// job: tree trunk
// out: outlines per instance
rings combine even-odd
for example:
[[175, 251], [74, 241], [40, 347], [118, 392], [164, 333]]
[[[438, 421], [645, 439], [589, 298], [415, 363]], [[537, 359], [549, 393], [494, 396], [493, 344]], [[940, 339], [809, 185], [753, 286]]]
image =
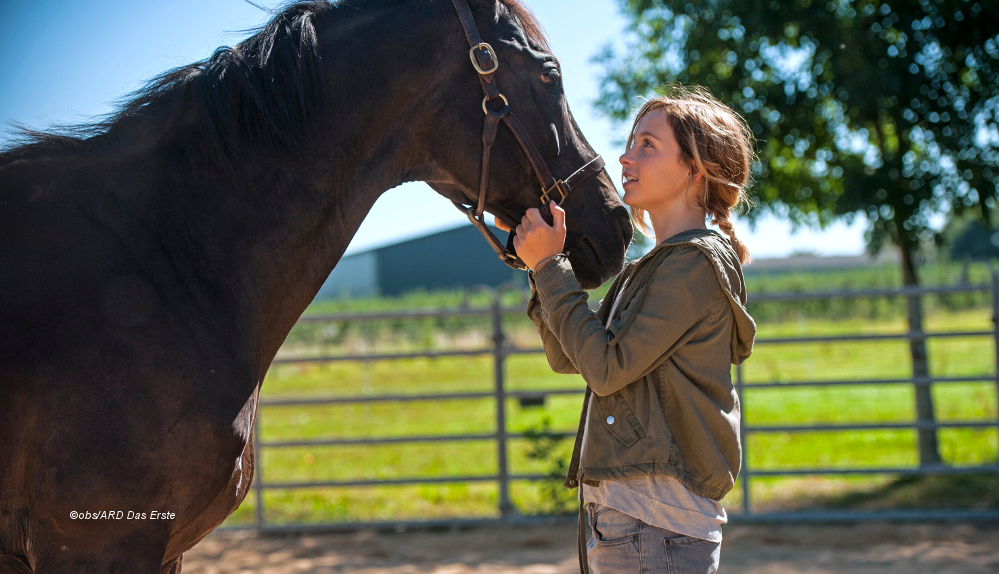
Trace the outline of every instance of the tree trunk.
[[[903, 272], [903, 282], [906, 287], [919, 287], [919, 281], [915, 265], [915, 243], [905, 234], [904, 230], [899, 229], [899, 242]], [[920, 466], [929, 466], [942, 464], [942, 460], [939, 453], [936, 428], [922, 428], [918, 431], [919, 456]], [[909, 342], [913, 379], [926, 381], [930, 377], [925, 339], [911, 339]], [[931, 385], [916, 383], [914, 387], [915, 392], [917, 421], [929, 423], [935, 421], [935, 417], [931, 389]], [[909, 332], [923, 334], [923, 318], [920, 295], [908, 295], [907, 300], [907, 311]]]

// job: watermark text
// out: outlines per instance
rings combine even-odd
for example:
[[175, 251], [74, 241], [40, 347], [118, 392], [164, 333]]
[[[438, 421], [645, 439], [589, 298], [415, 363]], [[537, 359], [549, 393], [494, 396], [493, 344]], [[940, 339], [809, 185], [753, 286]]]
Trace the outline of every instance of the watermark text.
[[70, 518], [74, 520], [171, 520], [176, 518], [176, 514], [172, 512], [167, 512], [155, 510], [147, 511], [136, 511], [107, 510], [103, 511], [70, 511]]

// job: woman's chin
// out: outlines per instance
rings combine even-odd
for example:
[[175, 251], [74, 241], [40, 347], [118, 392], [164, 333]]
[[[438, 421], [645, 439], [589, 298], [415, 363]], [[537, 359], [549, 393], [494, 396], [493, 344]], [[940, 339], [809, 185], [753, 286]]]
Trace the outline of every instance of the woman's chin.
[[641, 200], [635, 192], [630, 192], [626, 191], [622, 197], [622, 202], [628, 206], [633, 209], [635, 208], [644, 209]]

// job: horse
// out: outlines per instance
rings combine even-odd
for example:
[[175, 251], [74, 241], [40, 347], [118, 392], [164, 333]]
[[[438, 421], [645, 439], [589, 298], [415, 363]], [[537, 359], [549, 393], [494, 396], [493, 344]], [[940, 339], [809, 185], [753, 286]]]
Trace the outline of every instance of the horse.
[[[166, 72], [129, 97], [112, 115], [88, 124], [43, 132], [24, 130], [20, 140], [0, 153], [0, 506], [0, 573], [181, 572], [182, 554], [223, 522], [245, 498], [254, 474], [252, 431], [262, 381], [282, 342], [321, 286], [380, 193], [408, 181], [423, 181], [464, 210], [478, 221], [486, 210], [512, 228], [538, 200], [536, 161], [563, 177], [583, 165], [594, 175], [566, 196], [568, 177], [541, 193], [562, 201], [567, 215], [566, 253], [583, 288], [594, 288], [620, 271], [633, 230], [607, 171], [593, 168], [594, 153], [574, 122], [561, 87], [560, 71], [537, 21], [520, 0], [313, 0], [286, 5], [242, 43], [218, 49], [209, 59]], [[506, 129], [514, 112], [525, 134]]]

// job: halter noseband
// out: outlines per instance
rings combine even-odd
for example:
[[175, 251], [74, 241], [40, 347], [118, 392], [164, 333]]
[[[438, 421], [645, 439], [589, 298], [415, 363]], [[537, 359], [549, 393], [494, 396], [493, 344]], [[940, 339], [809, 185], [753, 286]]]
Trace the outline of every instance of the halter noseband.
[[[505, 122], [525, 152], [541, 186], [540, 201], [544, 209], [558, 192], [557, 204], [561, 205], [571, 190], [585, 180], [599, 173], [605, 166], [604, 160], [598, 155], [562, 181], [552, 177], [545, 161], [516, 117], [512, 115], [508, 100], [499, 92], [494, 74], [499, 66], [498, 58], [493, 48], [481, 38], [466, 0], [453, 0], [466, 37], [470, 46], [469, 56], [478, 76], [485, 95], [482, 102], [482, 107], [486, 117], [482, 135], [483, 146], [479, 192], [476, 207], [466, 206], [458, 202], [452, 202], [479, 230], [503, 262], [516, 269], [528, 269], [522, 260], [500, 242], [484, 222], [484, 209], [488, 186], [489, 164], [491, 148], [494, 144], [500, 120]], [[488, 109], [486, 103], [499, 98], [504, 105], [498, 110]]]

